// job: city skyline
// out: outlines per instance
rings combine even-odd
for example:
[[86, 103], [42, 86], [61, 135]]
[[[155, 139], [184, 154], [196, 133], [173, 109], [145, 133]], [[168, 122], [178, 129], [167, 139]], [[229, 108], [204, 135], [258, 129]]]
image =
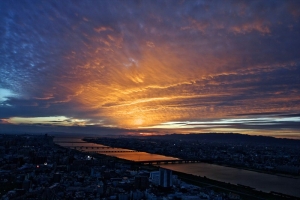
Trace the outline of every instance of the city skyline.
[[300, 139], [300, 2], [290, 1], [104, 1], [1, 1], [0, 22], [0, 132], [16, 132], [21, 131], [34, 132], [57, 131], [65, 132], [113, 134], [146, 134], [219, 132], [223, 133], [230, 132]]

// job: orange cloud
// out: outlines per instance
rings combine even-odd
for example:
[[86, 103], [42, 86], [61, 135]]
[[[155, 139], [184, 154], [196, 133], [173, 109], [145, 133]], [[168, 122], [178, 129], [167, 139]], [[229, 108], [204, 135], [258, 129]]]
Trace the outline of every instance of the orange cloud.
[[[58, 115], [95, 120], [101, 120], [101, 125], [131, 128], [145, 128], [171, 121], [210, 119], [220, 118], [253, 112], [276, 112], [299, 111], [299, 84], [295, 79], [299, 73], [298, 61], [297, 30], [298, 25], [295, 21], [298, 12], [290, 7], [287, 13], [284, 1], [271, 7], [263, 2], [246, 3], [218, 2], [209, 1], [200, 4], [192, 1], [182, 3], [140, 4], [136, 7], [127, 3], [115, 4], [108, 1], [105, 7], [99, 4], [83, 9], [84, 4], [75, 9], [77, 13], [71, 16], [62, 10], [59, 18], [48, 21], [53, 12], [49, 12], [47, 18], [34, 18], [24, 9], [24, 17], [31, 26], [13, 28], [17, 23], [14, 18], [4, 20], [6, 26], [11, 29], [12, 34], [7, 34], [2, 38], [5, 43], [3, 47], [4, 64], [0, 71], [2, 84], [20, 93], [21, 100], [11, 95], [3, 97], [0, 106], [7, 108], [13, 104], [11, 111], [16, 116], [31, 115], [32, 109], [41, 116], [51, 113], [64, 113]], [[284, 30], [288, 26], [292, 27], [287, 36]], [[38, 105], [29, 109], [28, 105]], [[272, 37], [273, 32], [279, 37]], [[77, 125], [84, 123], [78, 120]], [[3, 118], [7, 118], [8, 110]], [[275, 38], [282, 38], [278, 42]], [[14, 9], [13, 5], [8, 10]], [[21, 31], [24, 35], [18, 35]], [[281, 12], [275, 15], [276, 11]]]
[[256, 31], [262, 34], [270, 34], [271, 32], [270, 28], [268, 27], [267, 23], [261, 20], [257, 20], [257, 21], [247, 23], [241, 24], [243, 25], [232, 26], [229, 30], [237, 34], [242, 34], [249, 33], [253, 31]]

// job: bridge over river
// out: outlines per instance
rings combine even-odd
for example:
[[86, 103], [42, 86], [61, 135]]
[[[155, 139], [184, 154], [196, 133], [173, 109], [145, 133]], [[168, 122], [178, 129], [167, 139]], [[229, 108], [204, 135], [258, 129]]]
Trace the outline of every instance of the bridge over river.
[[[180, 164], [195, 163], [199, 163], [202, 161], [198, 160], [188, 160], [169, 157], [161, 155], [151, 154], [144, 152], [140, 152], [135, 150], [129, 149], [125, 149], [101, 145], [97, 146], [98, 144], [91, 143], [78, 141], [71, 141], [73, 142], [67, 141], [59, 141], [60, 144], [63, 144], [63, 146], [69, 148], [89, 153], [93, 153], [106, 154], [119, 157], [125, 159], [133, 161], [139, 163], [147, 165], [151, 165], [172, 164]], [[135, 153], [134, 156], [129, 153]], [[91, 146], [91, 145], [95, 145], [96, 146]], [[142, 160], [139, 159], [142, 158]], [[117, 154], [120, 153], [122, 154]], [[128, 153], [130, 154], [125, 154]]]
[[87, 144], [87, 142], [83, 141], [66, 141], [61, 140], [57, 141], [58, 145], [60, 143], [69, 143], [71, 144], [76, 143], [83, 143]]
[[104, 153], [126, 153], [133, 152], [137, 152], [139, 151], [131, 150], [106, 150], [102, 151], [85, 151], [83, 152], [94, 153], [101, 153], [99, 154]]
[[194, 163], [198, 163], [202, 162], [201, 160], [197, 160], [185, 159], [187, 160], [183, 159], [180, 159], [176, 160], [157, 160], [141, 161], [135, 161], [138, 163], [151, 165], [156, 164], [158, 165], [163, 164], [181, 164]]
[[81, 149], [119, 149], [121, 148], [117, 148], [105, 146], [98, 146], [100, 147], [94, 146], [64, 146], [64, 147], [76, 149], [80, 150]]

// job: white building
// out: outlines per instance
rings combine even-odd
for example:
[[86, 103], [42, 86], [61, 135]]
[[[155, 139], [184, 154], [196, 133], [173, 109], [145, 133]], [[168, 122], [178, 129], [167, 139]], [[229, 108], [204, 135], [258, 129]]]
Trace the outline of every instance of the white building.
[[160, 172], [158, 171], [152, 171], [154, 172], [150, 172], [150, 182], [155, 185], [159, 185], [160, 177]]
[[161, 168], [160, 169], [159, 185], [163, 187], [171, 187], [172, 185], [172, 171], [167, 169]]

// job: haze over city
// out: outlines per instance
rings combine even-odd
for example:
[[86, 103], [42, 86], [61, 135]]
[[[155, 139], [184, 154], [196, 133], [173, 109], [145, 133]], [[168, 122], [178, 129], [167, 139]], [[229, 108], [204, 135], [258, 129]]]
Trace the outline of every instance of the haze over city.
[[0, 1], [0, 133], [21, 132], [57, 132], [107, 134], [143, 134], [228, 132], [300, 139], [300, 1], [95, 1], [33, 1]]

